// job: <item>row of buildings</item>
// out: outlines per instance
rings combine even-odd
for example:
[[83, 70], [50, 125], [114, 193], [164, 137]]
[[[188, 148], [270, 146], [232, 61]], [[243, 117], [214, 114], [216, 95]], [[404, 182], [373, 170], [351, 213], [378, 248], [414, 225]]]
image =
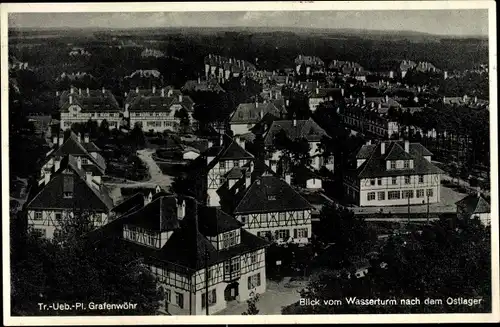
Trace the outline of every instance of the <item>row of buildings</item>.
[[71, 87], [69, 91], [57, 92], [58, 104], [60, 112], [60, 129], [67, 130], [75, 123], [83, 124], [90, 120], [96, 121], [100, 125], [105, 119], [111, 129], [119, 128], [127, 125], [132, 128], [137, 125], [146, 131], [162, 132], [166, 130], [177, 131], [184, 121], [190, 125], [195, 123], [192, 117], [194, 106], [193, 100], [179, 90], [169, 87], [158, 89], [154, 86], [150, 89], [136, 89], [124, 94], [124, 109], [120, 106], [111, 91], [103, 88], [102, 90], [78, 89]]

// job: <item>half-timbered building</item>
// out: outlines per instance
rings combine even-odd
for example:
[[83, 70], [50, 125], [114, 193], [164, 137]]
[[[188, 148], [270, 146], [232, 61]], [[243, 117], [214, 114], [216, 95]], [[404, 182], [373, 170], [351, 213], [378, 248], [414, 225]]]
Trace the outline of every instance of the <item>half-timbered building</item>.
[[192, 197], [183, 198], [175, 195], [155, 194], [152, 200], [139, 209], [134, 205], [133, 210], [112, 222], [114, 233], [119, 233], [124, 242], [135, 252], [156, 277], [165, 294], [165, 311], [172, 315], [198, 315], [213, 314], [226, 308], [229, 302], [237, 301], [242, 302], [254, 295], [263, 293], [266, 289], [265, 260], [265, 249], [269, 242], [255, 236], [240, 227], [243, 225], [234, 218], [218, 209], [201, 205]]
[[225, 209], [232, 213], [242, 223], [243, 228], [255, 235], [280, 243], [291, 242], [301, 244], [308, 243], [311, 233], [311, 215], [312, 205], [305, 200], [290, 184], [266, 171], [262, 175], [255, 178], [252, 183], [248, 182], [240, 187], [236, 184], [224, 194], [222, 201]]
[[28, 224], [28, 228], [32, 229], [48, 239], [53, 238], [55, 234], [61, 232], [60, 228], [66, 219], [71, 219], [77, 215], [86, 215], [95, 228], [104, 225], [113, 217], [111, 211], [114, 204], [106, 188], [101, 182], [100, 176], [94, 176], [92, 170], [84, 170], [80, 157], [68, 155], [50, 169], [46, 169], [43, 176], [38, 185], [34, 185], [26, 206]]

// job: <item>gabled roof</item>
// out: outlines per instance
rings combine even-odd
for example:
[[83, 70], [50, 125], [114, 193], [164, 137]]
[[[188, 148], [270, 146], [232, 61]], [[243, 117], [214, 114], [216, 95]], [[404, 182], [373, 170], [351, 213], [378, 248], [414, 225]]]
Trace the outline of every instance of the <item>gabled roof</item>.
[[[52, 175], [50, 181], [45, 185], [41, 185], [40, 189], [28, 203], [26, 208], [37, 209], [89, 209], [101, 212], [108, 212], [113, 208], [114, 204], [105, 185], [98, 185], [93, 182], [89, 183], [86, 179], [86, 172], [82, 169], [78, 169], [76, 159], [70, 155], [63, 158], [60, 169]], [[71, 198], [65, 198], [63, 194], [68, 186], [72, 189], [73, 195]]]
[[193, 111], [194, 101], [188, 96], [182, 94], [182, 92], [171, 87], [167, 87], [162, 90], [155, 90], [154, 94], [152, 89], [140, 89], [131, 91], [127, 96], [125, 103], [130, 105], [128, 110], [132, 112], [137, 111], [155, 111], [170, 112], [172, 104], [173, 105], [179, 104], [188, 111]]
[[198, 209], [199, 215], [199, 228], [201, 233], [206, 236], [215, 236], [220, 234], [226, 232], [234, 230], [241, 228], [243, 224], [231, 216], [219, 209], [214, 207], [207, 207], [203, 206]]
[[254, 156], [244, 149], [234, 140], [232, 140], [219, 154], [217, 159], [215, 160], [229, 160], [248, 159], [252, 159], [255, 157]]
[[284, 181], [274, 176], [262, 176], [256, 179], [248, 189], [234, 211], [235, 214], [241, 214], [265, 212], [280, 212], [302, 210], [307, 210], [313, 207], [297, 192], [288, 184]]
[[[82, 90], [82, 91], [70, 93], [69, 91], [64, 91], [59, 98], [59, 106], [61, 112], [68, 112], [69, 107], [75, 105], [80, 107], [82, 112], [114, 112], [118, 113], [121, 112], [119, 105], [114, 96], [109, 90], [90, 90], [86, 91]], [[73, 102], [70, 105], [70, 95]]]
[[278, 120], [274, 121], [264, 137], [264, 142], [266, 146], [273, 145], [275, 135], [281, 130], [284, 130], [290, 140], [294, 140], [302, 138], [306, 138], [310, 142], [320, 141], [323, 136], [328, 136], [325, 130], [318, 125], [315, 121], [310, 118], [307, 120], [295, 120], [296, 124], [294, 127], [294, 120]]
[[477, 194], [470, 194], [461, 200], [456, 203], [457, 207], [464, 208], [466, 213], [469, 215], [485, 213], [490, 213], [491, 211], [490, 205], [481, 195]]
[[77, 156], [84, 156], [91, 161], [101, 170], [101, 174], [103, 173], [106, 167], [106, 164], [100, 155], [95, 156], [97, 157], [92, 156], [89, 152], [94, 152], [98, 153], [102, 150], [96, 146], [93, 142], [86, 143], [78, 141], [78, 137], [75, 133], [71, 131], [69, 136], [63, 143], [63, 144], [50, 154], [50, 157], [63, 157], [68, 155]]
[[[403, 142], [395, 141], [385, 142], [385, 153], [381, 154], [381, 143], [374, 145], [363, 145], [356, 155], [356, 159], [367, 159], [362, 165], [356, 169], [355, 174], [360, 178], [370, 178], [390, 176], [412, 175], [441, 174], [443, 171], [424, 158], [424, 155], [432, 155], [423, 146], [417, 143], [409, 143], [409, 153], [405, 152]], [[413, 160], [414, 164], [413, 169], [405, 169], [387, 170], [386, 160]]]
[[172, 231], [179, 228], [179, 220], [177, 214], [177, 197], [173, 195], [164, 195], [158, 197], [140, 209], [125, 216], [120, 218], [125, 224], [129, 224], [146, 229], [147, 230], [157, 232]]
[[230, 120], [230, 124], [245, 124], [256, 123], [261, 120], [261, 115], [263, 116], [266, 114], [271, 114], [277, 117], [280, 117], [280, 112], [272, 102], [268, 102], [266, 103], [242, 103], [239, 105], [231, 116]]

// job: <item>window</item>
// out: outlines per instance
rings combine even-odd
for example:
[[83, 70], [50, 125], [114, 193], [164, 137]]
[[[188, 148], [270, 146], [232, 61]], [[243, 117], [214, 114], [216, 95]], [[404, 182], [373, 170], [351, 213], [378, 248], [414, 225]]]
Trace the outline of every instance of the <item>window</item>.
[[235, 167], [239, 167], [239, 162], [240, 161], [237, 160], [233, 161], [234, 168]]
[[427, 195], [428, 197], [432, 197], [433, 195], [433, 189], [427, 189]]
[[[216, 302], [216, 290], [214, 289], [208, 293], [208, 306], [211, 306], [215, 304]], [[205, 308], [206, 306], [206, 302], [207, 298], [206, 293], [202, 293], [201, 296], [201, 302], [202, 308]]]
[[410, 167], [410, 161], [408, 160], [404, 160], [404, 168], [407, 169]]
[[282, 230], [278, 230], [277, 232], [279, 240], [280, 239], [284, 240], [288, 240], [290, 236], [290, 233], [288, 229], [284, 229]]
[[236, 231], [231, 231], [227, 233], [224, 233], [223, 236], [223, 248], [227, 248], [236, 245]]
[[225, 169], [225, 162], [224, 161], [220, 161], [219, 164], [220, 169]]
[[382, 185], [382, 180], [380, 177], [378, 180], [377, 178], [377, 183], [379, 186]]
[[403, 197], [404, 199], [408, 198], [412, 198], [414, 197], [414, 193], [413, 190], [404, 190], [403, 193]]
[[405, 176], [404, 178], [405, 184], [410, 184], [411, 182], [411, 176]]
[[140, 113], [136, 113], [135, 116], [138, 117], [140, 116]]
[[396, 169], [396, 161], [390, 161], [390, 165], [391, 169]]
[[423, 198], [424, 196], [424, 190], [422, 189], [418, 189], [416, 193], [417, 198]]
[[388, 191], [388, 198], [389, 200], [400, 199], [400, 191]]
[[396, 185], [397, 183], [397, 177], [392, 177], [392, 185]]
[[35, 211], [34, 216], [34, 220], [42, 220], [43, 218], [42, 212], [40, 211]]
[[61, 221], [62, 215], [62, 213], [58, 212], [55, 213], [55, 218], [56, 222], [57, 222]]
[[165, 289], [165, 298], [167, 303], [171, 303], [171, 290], [169, 289]]
[[257, 261], [257, 254], [258, 253], [254, 252], [250, 255], [250, 262], [251, 264], [255, 264]]
[[247, 215], [243, 215], [242, 217], [241, 215], [241, 222], [244, 224], [246, 224], [248, 217]]
[[375, 185], [375, 179], [371, 179], [370, 181], [370, 185], [373, 185], [371, 186]]
[[86, 165], [89, 164], [88, 159], [89, 158], [82, 158], [81, 162], [82, 160], [82, 164]]
[[176, 296], [176, 305], [180, 307], [181, 308], [185, 307], [184, 306], [184, 295], [181, 293], [176, 292], [175, 294]]
[[368, 192], [367, 195], [367, 200], [369, 201], [371, 201], [375, 200], [375, 192]]
[[64, 198], [72, 198], [73, 194], [72, 192], [64, 192], [63, 195]]
[[378, 200], [380, 201], [385, 200], [385, 192], [383, 191], [379, 192], [378, 193]]
[[424, 183], [424, 176], [423, 175], [419, 175], [419, 183]]
[[306, 228], [302, 228], [300, 229], [295, 229], [294, 232], [294, 238], [308, 238], [308, 229]]
[[46, 235], [46, 229], [44, 228], [34, 228], [33, 230], [35, 234], [36, 235], [40, 237], [45, 237]]
[[258, 273], [256, 274], [248, 277], [248, 288], [249, 290], [257, 287], [261, 285], [261, 277], [260, 273]]
[[276, 196], [274, 195], [268, 195], [268, 199], [269, 201], [273, 201], [276, 200]]

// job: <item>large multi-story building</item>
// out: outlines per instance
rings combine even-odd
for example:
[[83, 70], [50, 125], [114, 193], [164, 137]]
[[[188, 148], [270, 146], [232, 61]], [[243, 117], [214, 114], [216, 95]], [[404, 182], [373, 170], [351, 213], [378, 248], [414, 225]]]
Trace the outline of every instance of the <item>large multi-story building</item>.
[[184, 118], [187, 125], [192, 126], [196, 124], [193, 118], [192, 119], [194, 104], [193, 100], [189, 96], [183, 95], [181, 91], [169, 87], [158, 90], [154, 87], [151, 89], [141, 89], [137, 88], [126, 95], [124, 116], [129, 119], [131, 129], [137, 124], [142, 127], [143, 130], [147, 131], [162, 132], [166, 130], [175, 131], [179, 131]]
[[197, 315], [214, 314], [226, 308], [229, 303], [237, 301], [242, 302], [257, 294], [265, 292], [266, 288], [265, 249], [269, 242], [246, 231], [237, 220], [219, 209], [201, 205], [192, 198], [184, 198], [160, 192], [139, 206], [133, 205], [131, 210], [112, 223], [109, 230], [119, 234], [123, 240], [139, 257], [158, 279], [159, 286], [163, 288], [165, 296], [165, 310], [172, 315]]
[[210, 54], [204, 58], [205, 70], [205, 79], [213, 78], [213, 77], [217, 78], [222, 81], [228, 80], [233, 77], [238, 77], [242, 76], [248, 72], [256, 72], [256, 67], [252, 64], [247, 61], [234, 58], [229, 58], [218, 55]]
[[111, 129], [119, 128], [122, 120], [122, 112], [114, 96], [110, 91], [103, 88], [100, 90], [82, 90], [71, 87], [69, 91], [62, 92], [59, 98], [59, 105], [61, 117], [60, 122], [60, 128], [64, 130], [71, 128], [72, 124], [76, 123], [83, 124], [91, 120], [95, 121], [100, 125], [105, 119]]
[[266, 163], [272, 170], [276, 172], [278, 163], [282, 156], [282, 150], [275, 148], [275, 138], [280, 131], [283, 131], [288, 138], [293, 141], [304, 138], [308, 141], [310, 149], [309, 154], [312, 159], [311, 167], [318, 170], [324, 166], [329, 170], [333, 170], [333, 157], [328, 158], [325, 160], [320, 146], [319, 146], [323, 137], [329, 137], [325, 130], [318, 125], [315, 121], [310, 118], [306, 120], [274, 120], [264, 136], [264, 145], [266, 149], [267, 155]]
[[86, 216], [96, 228], [104, 225], [113, 218], [112, 209], [114, 204], [106, 188], [102, 183], [100, 175], [94, 175], [94, 168], [82, 165], [82, 157], [78, 156], [68, 155], [60, 160], [55, 156], [54, 165], [50, 168], [46, 168], [43, 176], [38, 185], [34, 185], [26, 206], [28, 227], [45, 237], [51, 239], [62, 230], [60, 228], [66, 220], [73, 219], [76, 215]]
[[309, 76], [318, 73], [324, 73], [325, 64], [323, 60], [318, 57], [314, 56], [307, 56], [300, 54], [295, 58], [295, 67], [297, 75], [304, 75]]
[[220, 189], [222, 207], [228, 212], [230, 212], [243, 224], [243, 228], [256, 235], [280, 243], [291, 243], [307, 244], [311, 236], [311, 215], [312, 207], [290, 184], [291, 176], [286, 174], [285, 181], [270, 173], [269, 169], [260, 176], [254, 174], [253, 181], [251, 174], [246, 175], [233, 173], [225, 189]]
[[344, 89], [328, 88], [324, 88], [316, 87], [314, 90], [309, 92], [308, 100], [309, 104], [309, 109], [313, 112], [315, 112], [318, 106], [322, 103], [328, 101], [332, 101], [334, 96], [338, 96], [339, 95], [344, 96]]
[[360, 206], [392, 206], [399, 205], [436, 203], [440, 201], [440, 180], [442, 171], [431, 162], [432, 153], [419, 143], [393, 141], [370, 144], [363, 145], [356, 155], [352, 163], [354, 167], [346, 173], [344, 180], [345, 193], [351, 201]]

